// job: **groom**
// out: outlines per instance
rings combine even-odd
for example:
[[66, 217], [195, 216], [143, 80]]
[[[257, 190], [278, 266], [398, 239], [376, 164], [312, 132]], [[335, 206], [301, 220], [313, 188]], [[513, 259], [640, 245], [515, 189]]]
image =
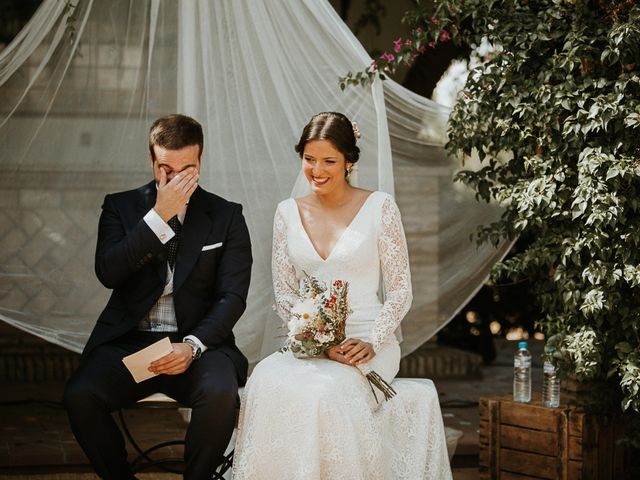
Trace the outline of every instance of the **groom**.
[[[134, 190], [106, 195], [100, 216], [95, 261], [96, 277], [113, 292], [84, 349], [80, 366], [66, 385], [64, 400], [74, 434], [100, 477], [104, 479], [125, 480], [134, 478], [127, 460], [124, 440], [110, 413], [156, 392], [162, 392], [193, 409], [186, 437], [184, 478], [192, 480], [210, 479], [216, 466], [221, 462], [235, 425], [238, 386], [246, 382], [247, 360], [235, 345], [232, 329], [245, 309], [252, 261], [250, 239], [241, 206], [206, 191], [198, 186], [203, 144], [202, 128], [198, 122], [184, 115], [170, 115], [157, 119], [150, 128], [149, 147], [154, 180]], [[122, 358], [168, 336], [174, 351], [151, 363], [149, 370], [158, 375], [137, 384], [122, 362]]]

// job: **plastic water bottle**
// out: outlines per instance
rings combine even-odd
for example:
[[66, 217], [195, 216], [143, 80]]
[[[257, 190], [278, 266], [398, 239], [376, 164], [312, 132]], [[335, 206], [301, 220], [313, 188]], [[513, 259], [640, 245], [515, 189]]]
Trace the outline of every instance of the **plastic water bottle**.
[[555, 348], [550, 348], [546, 357], [545, 358], [543, 366], [543, 384], [542, 397], [543, 405], [546, 407], [554, 408], [559, 406], [560, 394], [559, 378], [557, 369], [551, 361], [551, 357], [555, 351]]
[[527, 348], [527, 341], [522, 341], [518, 343], [518, 350], [514, 357], [514, 372], [513, 395], [514, 401], [526, 403], [531, 400], [531, 355]]

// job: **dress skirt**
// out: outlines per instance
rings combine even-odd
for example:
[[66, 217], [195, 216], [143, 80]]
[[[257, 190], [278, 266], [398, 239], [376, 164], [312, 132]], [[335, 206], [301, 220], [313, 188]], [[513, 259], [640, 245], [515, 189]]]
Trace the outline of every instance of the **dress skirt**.
[[[237, 480], [279, 479], [284, 480], [405, 479], [409, 480], [428, 479], [446, 480], [451, 478], [444, 431], [436, 389], [430, 380], [395, 380], [392, 384], [398, 395], [386, 402], [378, 391], [378, 403], [366, 378], [360, 370], [325, 358], [297, 359], [289, 352], [275, 352], [257, 365], [245, 387], [239, 421], [232, 477]], [[389, 382], [397, 372], [401, 351], [394, 337], [383, 345], [368, 365]]]

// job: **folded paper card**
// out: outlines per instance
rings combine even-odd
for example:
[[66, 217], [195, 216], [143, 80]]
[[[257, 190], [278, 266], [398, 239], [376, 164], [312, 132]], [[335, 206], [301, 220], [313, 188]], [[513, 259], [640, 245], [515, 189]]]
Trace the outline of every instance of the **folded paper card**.
[[137, 384], [138, 383], [158, 375], [148, 370], [150, 363], [172, 352], [173, 348], [169, 337], [166, 337], [137, 352], [123, 358], [123, 362], [132, 375]]

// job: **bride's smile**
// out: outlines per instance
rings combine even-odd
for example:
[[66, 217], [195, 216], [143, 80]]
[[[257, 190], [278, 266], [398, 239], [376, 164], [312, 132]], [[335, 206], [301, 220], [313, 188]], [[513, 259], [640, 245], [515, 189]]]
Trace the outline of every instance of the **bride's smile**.
[[315, 194], [323, 195], [341, 193], [348, 184], [345, 178], [345, 173], [347, 169], [351, 164], [346, 161], [343, 153], [329, 140], [312, 140], [305, 145], [304, 150], [302, 164], [303, 171]]

